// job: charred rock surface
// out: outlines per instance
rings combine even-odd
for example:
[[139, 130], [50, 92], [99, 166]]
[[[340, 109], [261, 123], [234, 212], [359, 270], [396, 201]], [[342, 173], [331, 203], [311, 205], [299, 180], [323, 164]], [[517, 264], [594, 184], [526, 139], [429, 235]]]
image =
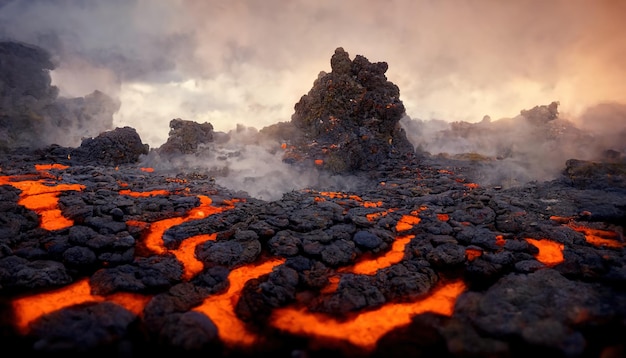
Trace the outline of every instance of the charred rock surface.
[[330, 61], [332, 71], [329, 73], [321, 72], [315, 81], [311, 90], [296, 103], [290, 124], [295, 127], [295, 134], [291, 132], [288, 140], [289, 148], [284, 159], [291, 163], [315, 163], [321, 168], [333, 172], [344, 173], [356, 170], [366, 170], [371, 169], [382, 160], [412, 153], [413, 147], [399, 123], [405, 112], [398, 87], [386, 79], [385, 73], [389, 65], [385, 62], [372, 63], [362, 55], [357, 55], [352, 61], [344, 48], [337, 48]]
[[193, 121], [183, 120], [178, 118], [170, 121], [170, 131], [167, 141], [157, 149], [159, 154], [168, 155], [193, 154], [197, 152], [200, 145], [207, 144], [214, 141], [213, 130], [213, 126], [207, 122], [200, 124]]
[[[3, 345], [38, 355], [78, 356], [83, 354], [130, 357], [159, 352], [222, 356], [398, 356], [409, 355], [462, 357], [471, 356], [518, 357], [546, 352], [558, 357], [618, 356], [624, 352], [623, 336], [626, 332], [626, 251], [623, 237], [626, 195], [622, 180], [597, 180], [607, 175], [590, 163], [570, 162], [561, 179], [506, 189], [474, 184], [472, 163], [428, 156], [381, 160], [376, 169], [361, 173], [361, 185], [353, 192], [305, 188], [284, 194], [280, 200], [266, 202], [218, 187], [210, 178], [182, 172], [174, 177], [142, 169], [137, 163], [107, 160], [91, 166], [66, 154], [72, 149], [52, 147], [34, 152], [15, 152], [2, 158], [0, 261], [0, 281]], [[45, 227], [46, 209], [30, 205], [27, 198], [42, 195], [34, 190], [38, 181], [54, 192], [58, 201], [47, 209], [57, 208], [70, 223], [60, 227]], [[449, 313], [436, 307], [404, 310], [437, 295], [449, 285], [462, 288], [449, 299], [439, 298], [440, 305], [451, 305]], [[359, 320], [373, 335], [370, 342], [358, 327]], [[624, 173], [611, 171], [611, 178]]]

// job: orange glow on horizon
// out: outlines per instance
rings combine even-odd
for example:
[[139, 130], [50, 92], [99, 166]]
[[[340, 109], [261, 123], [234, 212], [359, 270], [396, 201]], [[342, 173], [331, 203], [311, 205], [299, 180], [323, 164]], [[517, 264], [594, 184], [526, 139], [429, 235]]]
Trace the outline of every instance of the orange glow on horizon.
[[530, 238], [526, 238], [525, 240], [539, 249], [539, 253], [536, 255], [536, 259], [541, 262], [547, 266], [554, 266], [564, 261], [563, 253], [564, 245], [547, 239], [541, 239], [539, 240]]
[[285, 262], [284, 258], [274, 258], [259, 264], [250, 264], [235, 269], [230, 272], [228, 279], [230, 284], [228, 289], [225, 293], [210, 296], [206, 298], [202, 304], [193, 309], [193, 310], [207, 315], [215, 324], [218, 328], [218, 334], [221, 340], [226, 344], [232, 346], [249, 346], [255, 343], [259, 338], [257, 335], [249, 331], [244, 322], [239, 319], [235, 312], [235, 308], [237, 301], [246, 282], [271, 272], [273, 268]]
[[385, 334], [395, 328], [409, 324], [413, 316], [427, 312], [431, 312], [448, 316], [452, 315], [457, 297], [466, 290], [465, 282], [458, 280], [444, 285], [433, 290], [429, 296], [415, 302], [405, 303], [388, 303], [376, 309], [355, 314], [354, 318], [344, 321], [339, 321], [325, 314], [309, 312], [304, 308], [287, 307], [275, 309], [270, 318], [271, 325], [281, 330], [297, 335], [336, 339], [346, 341], [367, 350], [372, 350], [379, 339]]

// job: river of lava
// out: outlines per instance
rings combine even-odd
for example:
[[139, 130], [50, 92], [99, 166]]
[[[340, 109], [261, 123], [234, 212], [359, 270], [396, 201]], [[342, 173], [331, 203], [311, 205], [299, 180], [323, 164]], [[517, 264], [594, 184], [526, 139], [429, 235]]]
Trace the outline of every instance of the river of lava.
[[60, 230], [71, 226], [74, 224], [72, 220], [65, 218], [58, 206], [58, 197], [61, 192], [70, 190], [79, 191], [84, 189], [84, 185], [74, 184], [55, 184], [52, 179], [59, 180], [46, 170], [55, 169], [66, 169], [67, 166], [56, 164], [49, 165], [36, 165], [35, 168], [39, 174], [12, 176], [0, 176], [0, 185], [10, 185], [20, 190], [20, 192], [18, 204], [23, 206], [37, 213], [40, 219], [40, 227], [47, 230]]

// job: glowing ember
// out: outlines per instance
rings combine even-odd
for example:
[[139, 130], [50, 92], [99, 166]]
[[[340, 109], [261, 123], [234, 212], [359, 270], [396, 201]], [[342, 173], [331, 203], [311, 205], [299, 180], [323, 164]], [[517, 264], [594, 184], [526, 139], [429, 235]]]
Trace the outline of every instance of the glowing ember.
[[547, 266], [554, 266], [564, 261], [563, 254], [564, 245], [550, 240], [544, 239], [537, 240], [537, 239], [526, 238], [526, 241], [533, 245], [539, 249], [539, 253], [536, 255], [536, 259], [541, 262]]
[[467, 248], [466, 251], [466, 257], [468, 261], [472, 261], [482, 255], [482, 251], [478, 249], [471, 248]]
[[292, 334], [335, 339], [346, 341], [368, 350], [373, 349], [380, 337], [395, 328], [409, 324], [413, 316], [427, 312], [431, 312], [448, 316], [452, 314], [457, 297], [467, 288], [461, 280], [448, 283], [436, 289], [427, 297], [419, 301], [408, 303], [389, 303], [377, 309], [356, 314], [353, 318], [345, 321], [339, 321], [329, 316], [319, 313], [308, 312], [303, 308], [286, 307], [275, 310], [270, 319], [272, 326]]
[[235, 309], [237, 299], [240, 295], [245, 283], [250, 279], [257, 278], [271, 272], [274, 267], [283, 263], [285, 259], [279, 258], [275, 258], [259, 264], [252, 264], [243, 266], [231, 271], [228, 277], [230, 285], [226, 292], [206, 298], [202, 304], [193, 310], [207, 315], [218, 327], [218, 333], [222, 341], [228, 345], [233, 346], [247, 346], [251, 345], [257, 341], [258, 336], [248, 330], [244, 323], [236, 316]]
[[145, 172], [154, 172], [154, 169], [149, 167], [143, 167], [139, 169], [142, 171]]

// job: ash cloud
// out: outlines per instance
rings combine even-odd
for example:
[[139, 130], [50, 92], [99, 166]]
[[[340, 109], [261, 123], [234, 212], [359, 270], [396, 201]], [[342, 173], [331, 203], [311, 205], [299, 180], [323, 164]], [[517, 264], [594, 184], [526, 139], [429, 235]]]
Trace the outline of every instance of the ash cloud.
[[[538, 159], [533, 170], [519, 169], [528, 178], [546, 178], [538, 163], [553, 155], [555, 163], [568, 156], [591, 157], [609, 143], [619, 141], [625, 121], [620, 108], [626, 103], [626, 66], [623, 59], [626, 55], [626, 22], [622, 21], [626, 3], [613, 0], [498, 1], [368, 0], [279, 1], [121, 0], [105, 1], [73, 0], [7, 0], [0, 2], [0, 39], [28, 43], [48, 50], [57, 66], [49, 74], [61, 97], [79, 98], [99, 90], [121, 104], [113, 116], [113, 126], [133, 126], [152, 149], [166, 142], [170, 118], [184, 118], [198, 122], [211, 122], [217, 131], [229, 132], [239, 124], [258, 129], [291, 118], [294, 103], [309, 89], [318, 71], [329, 69], [328, 56], [338, 45], [372, 60], [389, 62], [388, 79], [399, 86], [408, 117], [420, 122], [420, 131], [406, 133], [416, 145], [429, 151], [454, 153], [480, 148], [493, 155], [492, 143], [502, 141], [500, 132], [467, 138], [465, 142], [443, 143], [423, 136], [457, 122], [480, 123], [484, 115], [489, 115], [494, 123], [511, 121], [521, 110], [559, 100], [560, 118], [569, 121], [592, 135], [588, 144], [561, 142], [557, 149], [538, 145], [522, 126], [510, 129], [520, 145], [547, 151], [525, 157]], [[465, 143], [465, 149], [450, 146]]]

